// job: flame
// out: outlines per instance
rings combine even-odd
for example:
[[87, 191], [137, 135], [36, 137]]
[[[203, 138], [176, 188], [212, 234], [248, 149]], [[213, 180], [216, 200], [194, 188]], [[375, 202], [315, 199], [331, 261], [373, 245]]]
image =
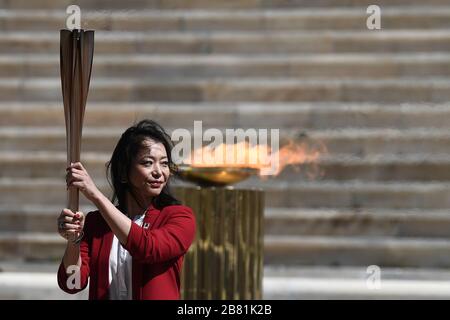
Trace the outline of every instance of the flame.
[[280, 149], [278, 153], [274, 153], [273, 157], [278, 157], [279, 161], [278, 171], [273, 175], [279, 175], [287, 166], [291, 166], [299, 173], [301, 165], [308, 164], [308, 168], [305, 171], [309, 179], [313, 179], [317, 176], [324, 174], [320, 170], [318, 163], [321, 157], [328, 153], [326, 146], [321, 141], [309, 139], [301, 142], [295, 142], [291, 140], [284, 146]]
[[327, 149], [325, 145], [319, 141], [314, 141], [310, 139], [302, 139], [302, 141], [289, 140], [288, 143], [276, 150], [272, 151], [270, 145], [262, 144], [252, 145], [245, 141], [233, 144], [227, 144], [223, 143], [213, 148], [208, 145], [194, 150], [189, 158], [185, 159], [183, 162], [193, 167], [236, 167], [255, 168], [259, 170], [260, 176], [265, 176], [269, 175], [276, 176], [280, 174], [287, 166], [292, 166], [298, 173], [302, 164], [308, 164], [308, 169], [306, 173], [311, 180], [320, 174], [318, 164], [320, 157], [327, 153]]

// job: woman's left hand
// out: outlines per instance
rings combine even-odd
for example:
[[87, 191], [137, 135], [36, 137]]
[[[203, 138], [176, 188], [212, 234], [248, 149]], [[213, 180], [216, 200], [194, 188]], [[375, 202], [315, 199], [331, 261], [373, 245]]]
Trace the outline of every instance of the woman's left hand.
[[76, 187], [84, 194], [86, 198], [92, 201], [101, 193], [86, 170], [80, 162], [74, 163], [66, 169], [67, 173], [66, 178], [67, 187]]

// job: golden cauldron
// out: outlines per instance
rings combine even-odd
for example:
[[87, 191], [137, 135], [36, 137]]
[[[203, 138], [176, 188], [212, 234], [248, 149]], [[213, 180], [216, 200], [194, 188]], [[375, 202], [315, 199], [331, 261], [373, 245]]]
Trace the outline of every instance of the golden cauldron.
[[203, 186], [225, 186], [243, 181], [253, 175], [257, 175], [260, 169], [248, 167], [239, 167], [235, 166], [225, 167], [220, 166], [216, 167], [193, 167], [186, 165], [180, 165], [178, 168], [178, 175], [184, 180]]
[[228, 185], [239, 182], [259, 173], [259, 169], [248, 167], [194, 167], [183, 165], [178, 167], [178, 174], [182, 179], [196, 184], [198, 186], [180, 186], [174, 189], [175, 193], [179, 200], [193, 209], [196, 215], [197, 227], [196, 238], [185, 258], [182, 275], [181, 290], [183, 299], [262, 299], [263, 255], [264, 192], [257, 188], [237, 188]]

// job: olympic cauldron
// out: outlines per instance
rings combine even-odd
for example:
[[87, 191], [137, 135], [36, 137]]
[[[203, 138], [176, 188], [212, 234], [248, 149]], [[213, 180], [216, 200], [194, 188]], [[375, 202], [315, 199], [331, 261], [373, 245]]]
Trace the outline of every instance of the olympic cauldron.
[[195, 186], [179, 186], [174, 189], [175, 193], [182, 202], [192, 208], [196, 214], [197, 226], [196, 239], [185, 257], [182, 275], [182, 299], [262, 299], [263, 258], [263, 234], [264, 194], [262, 190], [256, 188], [248, 189], [236, 188], [231, 185], [258, 173], [258, 169], [247, 167], [227, 167], [223, 166], [205, 167], [183, 165], [179, 167], [179, 176], [186, 181], [194, 182]]

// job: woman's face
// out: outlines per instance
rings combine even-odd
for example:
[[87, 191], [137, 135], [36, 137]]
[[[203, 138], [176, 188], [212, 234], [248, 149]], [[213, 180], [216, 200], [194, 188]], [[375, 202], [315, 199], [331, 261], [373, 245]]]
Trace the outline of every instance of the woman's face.
[[138, 197], [139, 201], [144, 201], [145, 204], [154, 197], [159, 195], [164, 187], [167, 183], [170, 175], [169, 163], [166, 151], [164, 145], [161, 143], [148, 138], [146, 138], [143, 142], [136, 156], [133, 160], [131, 166], [128, 179], [133, 189], [135, 195]]

